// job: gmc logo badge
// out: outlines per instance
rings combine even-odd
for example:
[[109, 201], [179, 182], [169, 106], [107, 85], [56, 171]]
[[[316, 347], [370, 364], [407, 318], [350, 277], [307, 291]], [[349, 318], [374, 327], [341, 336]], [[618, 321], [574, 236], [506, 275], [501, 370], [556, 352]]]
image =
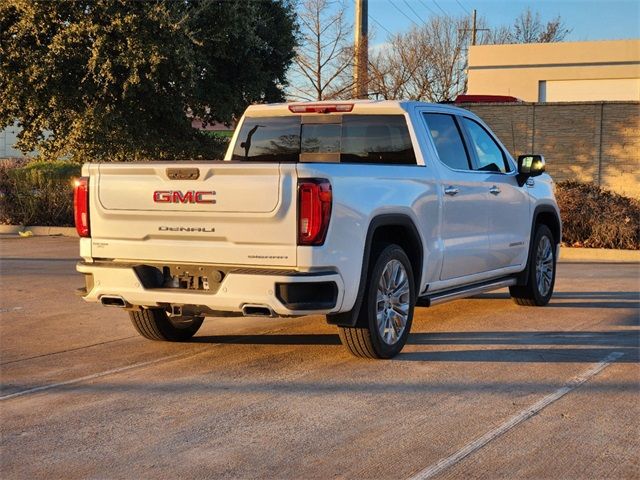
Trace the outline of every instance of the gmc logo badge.
[[155, 191], [153, 194], [153, 199], [155, 203], [171, 203], [194, 204], [215, 204], [216, 201], [214, 197], [216, 192], [214, 191]]

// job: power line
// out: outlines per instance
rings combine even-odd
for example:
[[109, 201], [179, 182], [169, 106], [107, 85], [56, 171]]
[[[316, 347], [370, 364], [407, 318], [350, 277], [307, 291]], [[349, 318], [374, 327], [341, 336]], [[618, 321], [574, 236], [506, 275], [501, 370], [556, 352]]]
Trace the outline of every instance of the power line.
[[422, 0], [419, 0], [419, 1], [432, 15], [436, 15], [437, 16], [436, 12], [430, 7]]
[[419, 20], [421, 22], [424, 24], [425, 23], [421, 16], [415, 11], [407, 1], [408, 0], [403, 0], [403, 1], [406, 5], [416, 16]]
[[390, 31], [380, 22], [374, 17], [370, 14], [369, 13], [369, 18], [380, 27], [390, 35], [393, 36], [393, 33]]
[[471, 13], [459, 0], [455, 0], [458, 5], [469, 15], [471, 15]]
[[409, 16], [394, 3], [390, 0], [389, 0], [390, 4], [404, 16], [412, 23], [416, 26], [419, 27], [419, 25]]
[[445, 16], [449, 16], [447, 12], [438, 4], [436, 0], [433, 0], [434, 3], [439, 10], [442, 11]]

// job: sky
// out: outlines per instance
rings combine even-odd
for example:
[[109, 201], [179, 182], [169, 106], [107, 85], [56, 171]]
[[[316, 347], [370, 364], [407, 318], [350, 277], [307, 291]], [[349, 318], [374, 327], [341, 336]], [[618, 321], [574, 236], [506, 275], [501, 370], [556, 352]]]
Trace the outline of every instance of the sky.
[[[443, 11], [452, 16], [461, 16], [475, 8], [478, 12], [478, 16], [484, 16], [490, 26], [510, 25], [519, 14], [528, 7], [534, 12], [539, 12], [543, 22], [561, 16], [564, 22], [572, 31], [564, 41], [585, 41], [640, 38], [640, 0], [501, 0], [369, 0], [369, 27], [376, 35], [369, 44], [384, 43], [387, 33], [379, 24], [392, 33], [408, 30], [416, 23], [420, 23], [418, 16], [425, 18], [438, 14], [443, 16]], [[353, 17], [352, 0], [344, 0], [349, 7], [348, 16]]]

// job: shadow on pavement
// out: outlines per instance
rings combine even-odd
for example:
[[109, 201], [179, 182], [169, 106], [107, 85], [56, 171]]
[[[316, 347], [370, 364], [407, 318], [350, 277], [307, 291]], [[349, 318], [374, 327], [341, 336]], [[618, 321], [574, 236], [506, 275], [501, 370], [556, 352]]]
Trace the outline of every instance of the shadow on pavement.
[[[484, 347], [464, 350], [454, 349], [405, 352], [396, 358], [401, 361], [462, 362], [592, 362], [600, 360], [613, 351], [625, 353], [619, 362], [638, 362], [640, 357], [640, 329], [605, 331], [506, 331], [484, 332], [416, 332], [410, 335], [407, 345], [453, 347], [469, 346]], [[548, 307], [549, 311], [555, 307], [572, 308], [624, 308], [633, 309], [633, 313], [622, 321], [622, 325], [637, 326], [640, 322], [640, 292], [600, 292], [557, 292]], [[290, 334], [268, 335], [220, 335], [195, 337], [192, 341], [198, 343], [242, 344], [251, 345], [341, 345], [337, 334]], [[509, 293], [479, 294], [472, 299], [509, 299]], [[499, 345], [503, 348], [490, 348]]]
[[255, 335], [227, 335], [197, 336], [191, 339], [190, 343], [235, 344], [262, 345], [340, 345], [341, 343], [338, 334], [290, 334], [272, 335], [268, 334], [262, 335], [259, 334]]
[[[553, 295], [548, 307], [575, 308], [631, 308], [640, 309], [640, 292], [558, 292]], [[471, 298], [478, 300], [485, 299], [510, 299], [509, 293], [504, 292], [498, 293], [489, 293], [477, 295]]]
[[[447, 347], [452, 346], [507, 346], [511, 348], [487, 348], [467, 350], [433, 350], [414, 352], [405, 352], [398, 356], [396, 360], [469, 362], [523, 362], [527, 363], [552, 362], [585, 362], [589, 363], [600, 360], [613, 351], [621, 352], [625, 355], [617, 361], [626, 363], [639, 361], [640, 342], [640, 330], [620, 331], [524, 331], [421, 333], [410, 334], [408, 345], [418, 345]], [[208, 343], [258, 345], [340, 345], [338, 334], [281, 334], [279, 335], [232, 335], [195, 337], [191, 342]]]

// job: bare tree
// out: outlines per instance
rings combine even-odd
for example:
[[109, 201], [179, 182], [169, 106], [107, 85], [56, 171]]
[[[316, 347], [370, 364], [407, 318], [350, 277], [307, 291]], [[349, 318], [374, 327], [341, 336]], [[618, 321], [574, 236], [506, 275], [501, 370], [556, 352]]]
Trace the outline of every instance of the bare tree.
[[540, 20], [540, 16], [537, 11], [534, 15], [528, 7], [521, 15], [517, 17], [512, 29], [514, 43], [545, 43], [562, 41], [571, 30], [566, 27], [559, 16], [545, 24]]
[[[471, 33], [471, 19], [467, 17], [454, 18], [447, 16], [435, 16], [430, 18], [423, 24], [408, 31], [389, 36], [386, 42], [371, 49], [369, 71], [369, 92], [374, 93], [385, 99], [417, 99], [435, 102], [454, 100], [458, 95], [466, 91], [467, 79], [466, 75], [467, 61], [467, 54]], [[550, 42], [563, 40], [570, 31], [559, 16], [544, 24], [540, 19], [539, 14], [527, 9], [515, 21], [514, 26], [501, 26], [480, 37], [480, 44], [510, 43]], [[478, 24], [478, 28], [487, 28], [487, 20], [480, 18]]]
[[469, 18], [432, 17], [423, 26], [389, 37], [388, 42], [370, 56], [370, 82], [369, 91], [379, 93], [384, 99], [421, 99], [434, 102], [452, 100], [466, 89], [466, 60], [465, 49], [469, 39]]
[[300, 44], [297, 50], [295, 61], [290, 74], [290, 86], [287, 93], [290, 98], [301, 100], [322, 100], [340, 98], [350, 95], [353, 82], [351, 71], [353, 64], [353, 47], [351, 41], [351, 31], [345, 18], [345, 7], [344, 0], [302, 0], [299, 6], [298, 15], [301, 33]]
[[563, 41], [572, 30], [568, 28], [560, 16], [556, 17], [545, 23], [542, 21], [538, 12], [534, 13], [527, 7], [515, 20], [512, 26], [504, 26], [493, 29], [489, 35], [484, 39], [483, 43], [495, 44], [514, 43], [547, 43]]
[[423, 37], [425, 31], [414, 29], [408, 32], [395, 35], [389, 38], [387, 43], [377, 49], [370, 52], [369, 57], [369, 92], [374, 93], [385, 99], [397, 99], [401, 98], [414, 99], [422, 98], [427, 95], [429, 84], [424, 67], [424, 60], [428, 55], [427, 43]]
[[[512, 43], [512, 38], [513, 36], [510, 25], [502, 25], [502, 26], [491, 28], [487, 31], [482, 32], [479, 38], [479, 44], [507, 44]], [[481, 18], [479, 23], [483, 25], [483, 28], [487, 28], [486, 23], [484, 18]]]

